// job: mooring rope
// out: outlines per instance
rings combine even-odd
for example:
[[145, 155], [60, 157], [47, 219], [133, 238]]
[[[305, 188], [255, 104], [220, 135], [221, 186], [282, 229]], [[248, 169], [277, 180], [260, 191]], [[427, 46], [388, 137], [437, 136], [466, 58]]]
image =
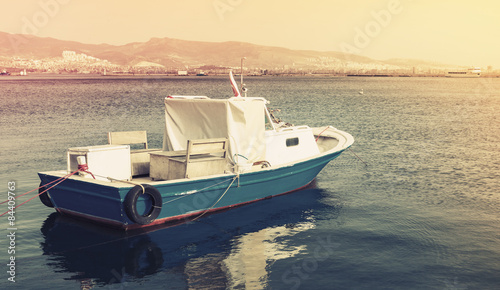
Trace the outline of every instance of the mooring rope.
[[[224, 183], [230, 180], [230, 179], [229, 179], [223, 181], [206, 187], [198, 190], [194, 190], [174, 199], [164, 202], [162, 203], [165, 204], [170, 203], [180, 199], [184, 198], [193, 194], [198, 193], [204, 191], [208, 189]], [[234, 180], [234, 176], [233, 178], [230, 178], [233, 180]]]
[[351, 152], [361, 161], [366, 165], [364, 166], [368, 166], [368, 164], [359, 157], [350, 147], [348, 148], [350, 152]]
[[318, 141], [322, 133], [324, 133], [328, 128], [329, 130], [330, 126], [327, 126], [325, 129], [320, 132], [315, 140], [315, 142], [319, 142]]
[[213, 208], [225, 195], [228, 191], [232, 185], [235, 181], [237, 178], [239, 181], [239, 174], [237, 174], [233, 179], [232, 181], [224, 192], [219, 198], [211, 207], [207, 209], [202, 213], [198, 216], [192, 219], [191, 221], [195, 221], [200, 218]]
[[[51, 184], [60, 180], [66, 177], [67, 176], [62, 176], [64, 177], [61, 177], [45, 184], [40, 186], [39, 187], [29, 191], [20, 195], [15, 196], [12, 198], [16, 199], [41, 188]], [[1, 204], [7, 203], [10, 200], [6, 200], [6, 201], [0, 203]]]
[[[22, 194], [15, 198], [20, 197], [43, 187], [47, 187], [45, 186], [49, 184], [55, 183], [55, 184], [47, 188], [41, 192], [40, 192], [29, 199], [7, 211], [0, 215], [0, 217], [3, 216], [8, 213], [13, 211], [15, 209], [39, 196], [58, 185], [73, 175], [79, 172], [80, 171], [84, 171], [81, 169], [77, 170], [57, 179], [53, 181], [43, 185], [37, 188]], [[2, 204], [9, 201], [9, 200], [2, 202]]]
[[94, 174], [89, 171], [88, 170], [88, 165], [86, 164], [78, 164], [78, 170], [82, 172], [83, 172], [90, 174], [94, 179], [96, 179], [94, 175]]

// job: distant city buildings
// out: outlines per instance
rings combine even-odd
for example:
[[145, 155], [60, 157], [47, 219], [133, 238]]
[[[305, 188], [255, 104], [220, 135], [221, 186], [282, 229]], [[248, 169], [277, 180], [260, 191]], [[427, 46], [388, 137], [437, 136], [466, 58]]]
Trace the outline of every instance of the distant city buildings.
[[109, 61], [90, 56], [83, 53], [78, 53], [74, 51], [63, 51], [61, 57], [57, 57], [40, 59], [31, 59], [16, 57], [6, 60], [0, 60], [0, 67], [7, 69], [13, 72], [17, 72], [26, 70], [27, 72], [56, 73], [101, 73], [105, 70], [115, 70], [120, 68], [120, 66], [111, 64]]
[[64, 60], [66, 61], [73, 62], [97, 62], [101, 61], [100, 59], [90, 56], [87, 55], [83, 53], [77, 53], [74, 51], [63, 51], [62, 55]]
[[[61, 74], [68, 73], [103, 74], [107, 75], [114, 74], [157, 74], [180, 75], [219, 75], [226, 74], [232, 69], [235, 73], [239, 73], [241, 67], [230, 67], [219, 64], [204, 64], [180, 65], [176, 67], [166, 67], [157, 63], [145, 61], [141, 61], [134, 65], [122, 66], [83, 53], [69, 50], [64, 50], [58, 58], [30, 59], [17, 57], [7, 58], [0, 58], [0, 71], [21, 75], [21, 72], [36, 73], [57, 73]], [[363, 62], [352, 59], [344, 59], [333, 57], [305, 57], [301, 59], [290, 59], [288, 64], [284, 63], [280, 65], [272, 64], [267, 67], [244, 67], [244, 73], [251, 76], [264, 75], [310, 75], [319, 74], [339, 76], [357, 75], [374, 76], [445, 76], [449, 69], [442, 66], [426, 65], [399, 65], [380, 62]], [[482, 76], [489, 77], [500, 75], [500, 71], [494, 71], [492, 66], [488, 66], [483, 72]]]

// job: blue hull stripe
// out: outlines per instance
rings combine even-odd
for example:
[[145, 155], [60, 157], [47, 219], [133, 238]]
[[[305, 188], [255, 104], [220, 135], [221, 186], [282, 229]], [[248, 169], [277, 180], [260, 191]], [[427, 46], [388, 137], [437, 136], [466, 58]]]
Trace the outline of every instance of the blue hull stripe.
[[[235, 175], [220, 175], [205, 179], [183, 180], [172, 183], [149, 183], [158, 189], [162, 197], [163, 203], [161, 213], [154, 222], [145, 226], [150, 226], [170, 220], [179, 219], [208, 211], [214, 211], [252, 202], [299, 189], [311, 183], [327, 163], [339, 156], [344, 151], [337, 151], [291, 165], [240, 174], [238, 179]], [[128, 192], [132, 187], [117, 187], [104, 185], [77, 179], [70, 178], [48, 192], [56, 210], [63, 213], [81, 217], [118, 227], [128, 228], [143, 227], [136, 224], [127, 217], [124, 210], [123, 202]], [[40, 178], [44, 184], [54, 180], [60, 176], [44, 173], [39, 173]]]

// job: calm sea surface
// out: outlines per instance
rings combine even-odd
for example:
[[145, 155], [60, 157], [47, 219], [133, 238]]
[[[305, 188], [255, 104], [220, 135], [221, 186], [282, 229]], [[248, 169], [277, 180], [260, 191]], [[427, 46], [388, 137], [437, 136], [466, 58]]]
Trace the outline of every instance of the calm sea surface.
[[[281, 110], [279, 117], [296, 125], [324, 126], [331, 125], [352, 134], [356, 141], [352, 148], [327, 166], [319, 175], [314, 186], [294, 193], [205, 217], [193, 222], [146, 233], [127, 234], [60, 216], [41, 204], [37, 198], [17, 209], [15, 216], [15, 284], [9, 281], [9, 226], [7, 216], [0, 218], [0, 288], [35, 289], [224, 289], [500, 289], [500, 79], [272, 77], [246, 77], [249, 95], [268, 98], [271, 108]], [[0, 189], [1, 201], [7, 199], [7, 182], [15, 182], [17, 195], [35, 188], [40, 184], [36, 172], [66, 168], [65, 150], [70, 147], [105, 144], [107, 131], [148, 130], [150, 147], [161, 147], [164, 122], [163, 98], [168, 95], [203, 95], [220, 98], [231, 97], [231, 88], [226, 77], [115, 78], [111, 77], [29, 77], [0, 77]], [[7, 204], [2, 204], [0, 212], [7, 212]], [[367, 163], [359, 162], [354, 153]]]

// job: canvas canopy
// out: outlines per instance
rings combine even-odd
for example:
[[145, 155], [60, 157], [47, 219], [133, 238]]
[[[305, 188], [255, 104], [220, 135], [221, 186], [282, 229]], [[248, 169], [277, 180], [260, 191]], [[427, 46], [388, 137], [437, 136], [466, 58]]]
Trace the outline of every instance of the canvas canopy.
[[265, 140], [265, 121], [266, 115], [265, 100], [261, 98], [240, 98], [221, 99], [171, 98], [165, 98], [165, 127], [163, 151], [186, 150], [187, 140], [218, 138], [229, 138], [228, 156], [233, 163], [244, 161], [252, 162], [265, 160], [266, 145]]

